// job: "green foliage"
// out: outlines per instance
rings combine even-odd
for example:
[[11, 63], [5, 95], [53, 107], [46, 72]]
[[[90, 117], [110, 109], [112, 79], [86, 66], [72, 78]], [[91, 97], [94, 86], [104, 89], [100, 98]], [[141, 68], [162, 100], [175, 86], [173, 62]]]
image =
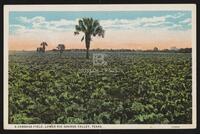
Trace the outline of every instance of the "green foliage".
[[[84, 53], [63, 52], [62, 58], [56, 57], [52, 52], [47, 52], [42, 58], [36, 54], [18, 54], [9, 56], [9, 123], [19, 124], [34, 123], [39, 123], [80, 124], [85, 123], [102, 124], [134, 124], [138, 123], [143, 124], [182, 124], [191, 123], [192, 115], [192, 97], [191, 54], [164, 54], [158, 53], [154, 54], [136, 53], [131, 53], [119, 55], [113, 51], [107, 58], [108, 66], [96, 67], [92, 65], [92, 60], [84, 60]], [[90, 70], [84, 72], [83, 69]]]

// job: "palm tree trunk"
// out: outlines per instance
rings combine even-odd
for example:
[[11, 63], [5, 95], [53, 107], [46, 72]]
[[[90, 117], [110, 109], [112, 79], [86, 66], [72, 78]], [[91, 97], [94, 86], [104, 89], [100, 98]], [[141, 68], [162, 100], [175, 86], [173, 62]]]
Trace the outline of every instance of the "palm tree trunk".
[[87, 48], [86, 53], [86, 58], [89, 59], [89, 48]]
[[43, 45], [43, 52], [45, 52], [45, 45]]
[[90, 41], [90, 37], [91, 36], [85, 35], [85, 39], [86, 49], [86, 59], [89, 59], [89, 55]]

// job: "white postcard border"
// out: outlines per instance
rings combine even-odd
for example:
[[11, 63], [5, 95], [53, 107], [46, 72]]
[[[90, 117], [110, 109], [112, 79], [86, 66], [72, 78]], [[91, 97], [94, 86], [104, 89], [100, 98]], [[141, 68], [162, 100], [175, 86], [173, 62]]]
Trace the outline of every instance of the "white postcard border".
[[[3, 109], [4, 129], [11, 130], [52, 130], [57, 129], [55, 130], [61, 129], [59, 130], [66, 129], [64, 130], [73, 129], [192, 129], [196, 128], [197, 109], [196, 100], [197, 102], [196, 93], [197, 88], [196, 85], [196, 4], [150, 4], [152, 5], [146, 4], [139, 4], [135, 5], [133, 4], [103, 5], [105, 4], [97, 5], [92, 5], [4, 5], [4, 87], [3, 91], [4, 95], [3, 100]], [[8, 48], [9, 26], [9, 11], [66, 11], [77, 11], [82, 11], [169, 11], [173, 10], [180, 11], [184, 10], [185, 11], [192, 11], [192, 124], [9, 124], [8, 121]]]

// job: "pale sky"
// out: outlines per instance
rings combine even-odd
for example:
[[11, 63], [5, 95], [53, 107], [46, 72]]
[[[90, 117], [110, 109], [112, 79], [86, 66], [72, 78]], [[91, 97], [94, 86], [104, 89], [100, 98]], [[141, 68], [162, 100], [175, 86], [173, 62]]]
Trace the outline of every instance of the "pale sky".
[[58, 11], [54, 11], [38, 12], [34, 11], [28, 12], [17, 11], [9, 13], [9, 50], [36, 50], [37, 47], [39, 47], [41, 42], [46, 41], [48, 44], [47, 51], [57, 47], [56, 46], [61, 43], [66, 45], [66, 49], [74, 48], [73, 49], [85, 48], [84, 42], [81, 42], [82, 34], [74, 36], [75, 25], [78, 24], [78, 19], [85, 17], [91, 17], [94, 19], [98, 19], [100, 23], [105, 30], [105, 38], [94, 37], [91, 43], [91, 49], [95, 48], [110, 49], [152, 49], [155, 47], [162, 49], [173, 47], [182, 48], [191, 47], [192, 42], [191, 31], [191, 11], [80, 11], [63, 11], [65, 12]]

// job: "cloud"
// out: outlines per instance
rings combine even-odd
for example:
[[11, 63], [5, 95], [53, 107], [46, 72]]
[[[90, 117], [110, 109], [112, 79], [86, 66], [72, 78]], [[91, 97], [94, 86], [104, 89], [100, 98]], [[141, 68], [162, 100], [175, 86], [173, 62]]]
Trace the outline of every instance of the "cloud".
[[[154, 16], [150, 17], [140, 17], [133, 19], [111, 19], [99, 20], [101, 25], [103, 26], [106, 31], [111, 30], [120, 30], [120, 29], [124, 30], [128, 30], [143, 29], [149, 29], [147, 30], [155, 29], [180, 30], [186, 30], [191, 28], [184, 25], [187, 24], [191, 23], [191, 18], [188, 18], [184, 20], [180, 20], [184, 15], [184, 14], [180, 12], [173, 15]], [[32, 18], [30, 18], [23, 16], [21, 16], [16, 18], [22, 24], [17, 26], [15, 25], [11, 25], [11, 32], [9, 33], [27, 33], [32, 32], [36, 33], [42, 30], [43, 31], [64, 32], [70, 31], [73, 32], [74, 30], [74, 26], [79, 23], [78, 22], [78, 18], [74, 20], [70, 20], [62, 18], [57, 20], [49, 20], [42, 16], [36, 16]], [[180, 22], [175, 22], [176, 18]]]
[[180, 18], [184, 16], [184, 13], [179, 12], [173, 15], [166, 15], [165, 18], [169, 18], [176, 19]]
[[30, 20], [26, 17], [21, 16], [16, 18], [16, 19], [22, 23], [30, 23]]
[[72, 30], [72, 26], [74, 29], [74, 26], [77, 22], [77, 20], [69, 20], [63, 19], [51, 21], [47, 21], [45, 17], [40, 16], [32, 17], [34, 18], [29, 18], [21, 16], [21, 17], [16, 18], [21, 22], [26, 25], [27, 24], [31, 24], [32, 29], [43, 29], [55, 31], [61, 31]]
[[158, 27], [156, 26], [162, 27], [160, 26], [166, 27], [168, 25], [173, 25], [173, 23], [169, 22], [157, 22], [155, 23], [147, 23], [142, 26], [147, 27]]
[[22, 25], [10, 25], [9, 28], [9, 32], [12, 34], [23, 33], [26, 29], [26, 27]]
[[25, 29], [25, 26], [19, 25], [10, 25], [10, 28], [17, 29]]
[[192, 21], [191, 18], [187, 18], [184, 20], [179, 22], [179, 23], [184, 24], [191, 24]]
[[106, 20], [100, 20], [100, 22], [104, 27], [109, 28], [115, 27], [118, 28], [128, 28], [126, 29], [132, 28], [141, 27], [145, 25], [146, 25], [146, 26], [160, 23], [164, 23], [166, 19], [167, 18], [160, 16], [162, 17], [158, 17], [154, 16], [152, 17], [148, 17], [150, 18], [144, 17], [131, 20], [126, 19], [122, 19]]
[[45, 20], [45, 18], [41, 16], [37, 16], [32, 18], [29, 18], [22, 16], [18, 17], [17, 16], [17, 20], [18, 20], [23, 23], [38, 23], [46, 21]]
[[[176, 24], [176, 22], [174, 22], [174, 20], [179, 19], [184, 16], [184, 14], [179, 12], [179, 13], [172, 15], [159, 16], [147, 17], [139, 17], [135, 19], [129, 20], [131, 19], [123, 19], [105, 20], [100, 20], [101, 24], [106, 28], [111, 29], [127, 29], [144, 28], [158, 28], [158, 29], [162, 28], [170, 30], [184, 30], [184, 26], [180, 24]], [[183, 23], [187, 21], [189, 20], [186, 20], [181, 23]], [[172, 20], [169, 20], [170, 19]]]

